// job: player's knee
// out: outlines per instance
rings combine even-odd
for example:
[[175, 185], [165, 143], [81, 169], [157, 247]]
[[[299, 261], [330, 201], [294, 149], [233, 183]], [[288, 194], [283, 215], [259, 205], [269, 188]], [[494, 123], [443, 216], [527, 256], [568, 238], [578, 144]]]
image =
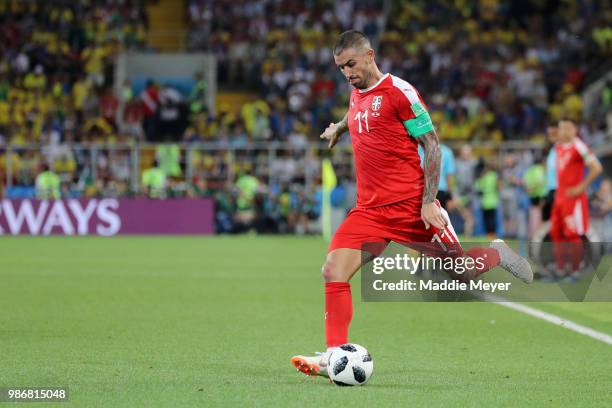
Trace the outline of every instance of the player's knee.
[[333, 276], [333, 268], [331, 262], [327, 261], [322, 265], [321, 271], [322, 277], [326, 282], [330, 281]]
[[344, 281], [346, 280], [343, 277], [340, 269], [336, 263], [332, 261], [328, 260], [324, 264], [321, 269], [323, 278], [325, 282]]

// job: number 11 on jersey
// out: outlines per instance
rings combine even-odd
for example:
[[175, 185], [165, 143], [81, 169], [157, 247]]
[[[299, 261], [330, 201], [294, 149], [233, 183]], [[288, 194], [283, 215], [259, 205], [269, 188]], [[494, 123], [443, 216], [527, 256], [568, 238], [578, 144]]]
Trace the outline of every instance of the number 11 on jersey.
[[369, 132], [368, 115], [368, 110], [366, 109], [363, 113], [359, 110], [353, 119], [358, 121], [358, 132], [362, 134], [362, 124], [361, 119], [363, 119], [365, 123], [365, 127], [367, 132]]

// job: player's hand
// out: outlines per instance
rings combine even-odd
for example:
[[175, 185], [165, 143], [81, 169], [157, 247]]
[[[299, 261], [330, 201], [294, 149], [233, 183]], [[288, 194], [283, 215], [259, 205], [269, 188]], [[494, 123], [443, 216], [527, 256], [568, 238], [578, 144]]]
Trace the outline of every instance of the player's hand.
[[327, 140], [329, 141], [328, 146], [330, 149], [334, 147], [337, 143], [339, 139], [340, 135], [338, 132], [338, 124], [330, 123], [330, 124], [320, 136], [321, 139]]
[[584, 188], [581, 183], [577, 185], [572, 187], [567, 190], [566, 193], [567, 197], [573, 198], [579, 195], [584, 191]]
[[425, 203], [422, 205], [421, 214], [422, 220], [424, 223], [427, 230], [432, 226], [433, 226], [440, 230], [444, 230], [446, 228], [447, 224], [446, 220], [443, 217], [440, 209], [435, 203]]

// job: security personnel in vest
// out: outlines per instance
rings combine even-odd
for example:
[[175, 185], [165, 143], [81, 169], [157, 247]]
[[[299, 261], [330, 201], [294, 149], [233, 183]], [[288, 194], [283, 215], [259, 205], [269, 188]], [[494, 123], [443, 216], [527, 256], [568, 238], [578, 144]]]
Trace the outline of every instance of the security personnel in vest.
[[42, 172], [38, 174], [35, 181], [36, 193], [36, 197], [41, 200], [56, 199], [61, 199], [60, 186], [60, 177], [51, 170], [48, 164], [44, 163], [42, 166]]
[[144, 194], [150, 198], [154, 198], [159, 199], [166, 197], [166, 175], [164, 171], [159, 167], [157, 160], [154, 160], [153, 167], [146, 170], [142, 173], [142, 189]]

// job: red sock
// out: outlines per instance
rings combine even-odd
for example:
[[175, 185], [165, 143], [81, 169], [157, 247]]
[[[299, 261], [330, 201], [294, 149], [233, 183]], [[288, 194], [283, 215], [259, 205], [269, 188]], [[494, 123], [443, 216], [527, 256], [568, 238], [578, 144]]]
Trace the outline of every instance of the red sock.
[[500, 263], [499, 253], [496, 249], [487, 247], [473, 247], [466, 252], [467, 256], [475, 259], [475, 275], [471, 276], [474, 278], [485, 272], [489, 271]]
[[349, 282], [325, 282], [325, 330], [327, 347], [334, 347], [348, 342], [348, 330], [352, 317], [352, 298], [350, 286]]
[[569, 256], [571, 262], [572, 268], [572, 272], [576, 272], [580, 271], [580, 265], [583, 260], [584, 256], [584, 247], [582, 241], [572, 244], [571, 249]]

